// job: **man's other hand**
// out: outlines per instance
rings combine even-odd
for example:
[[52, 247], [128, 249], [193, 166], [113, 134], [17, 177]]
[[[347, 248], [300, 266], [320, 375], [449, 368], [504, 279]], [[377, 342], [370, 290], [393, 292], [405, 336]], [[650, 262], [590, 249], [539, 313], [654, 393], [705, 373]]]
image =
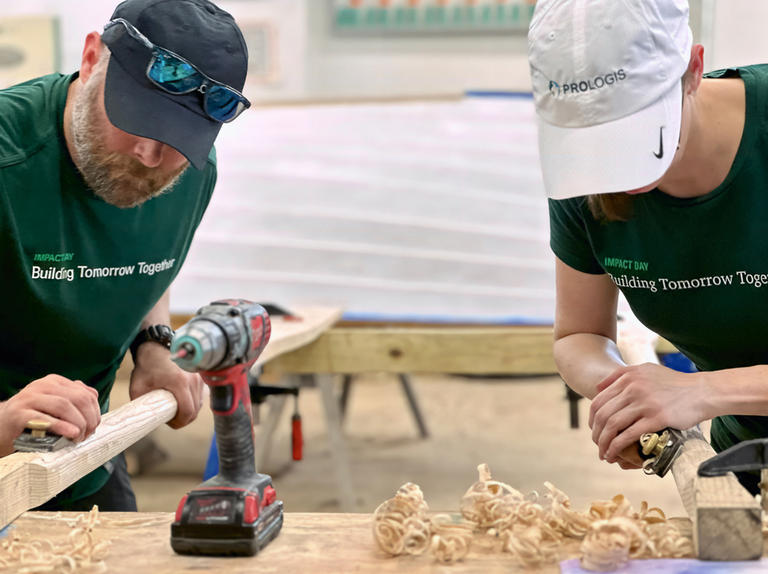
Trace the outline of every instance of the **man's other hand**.
[[158, 344], [148, 342], [138, 347], [136, 354], [136, 363], [131, 374], [129, 392], [130, 398], [134, 399], [151, 391], [159, 389], [169, 390], [174, 396], [178, 405], [175, 417], [167, 424], [176, 430], [194, 421], [202, 405], [204, 394], [204, 384], [200, 375], [184, 371], [170, 360], [170, 351]]
[[78, 380], [73, 381], [59, 375], [51, 374], [30, 383], [10, 399], [0, 404], [0, 456], [4, 456], [13, 452], [13, 442], [23, 431], [30, 420], [43, 420], [51, 423], [50, 432], [63, 436], [77, 442], [81, 441], [91, 435], [101, 420], [97, 391]]

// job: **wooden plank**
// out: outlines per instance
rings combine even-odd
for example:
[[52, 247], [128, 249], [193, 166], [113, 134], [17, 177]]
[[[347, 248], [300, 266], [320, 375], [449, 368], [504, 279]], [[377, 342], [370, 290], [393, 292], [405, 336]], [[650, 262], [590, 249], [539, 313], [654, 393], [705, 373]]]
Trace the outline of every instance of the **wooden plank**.
[[[453, 574], [557, 574], [560, 570], [557, 563], [537, 568], [519, 568], [509, 553], [491, 553], [475, 547], [463, 561], [449, 566], [439, 565], [428, 555], [391, 557], [378, 550], [372, 536], [372, 514], [332, 514], [286, 513], [282, 532], [259, 555], [252, 557], [216, 557], [175, 555], [170, 546], [170, 524], [174, 516], [169, 513], [101, 513], [102, 524], [95, 528], [93, 534], [97, 541], [107, 538], [113, 540], [106, 563], [109, 574], [134, 574], [138, 572], [150, 572], [154, 574], [172, 574], [189, 572], [243, 574], [257, 572], [331, 574], [350, 572], [378, 574], [404, 574], [430, 572], [443, 572]], [[52, 513], [26, 513], [13, 524], [13, 533], [37, 538], [44, 537], [54, 543], [64, 542], [71, 529], [61, 520], [44, 520], [37, 517], [52, 517]], [[562, 547], [560, 559], [576, 558], [580, 542], [572, 539]], [[144, 527], [129, 527], [109, 526], [121, 520], [135, 521], [145, 519], [152, 524]], [[75, 513], [62, 513], [63, 518], [71, 520]]]
[[[733, 473], [720, 477], [698, 477], [698, 465], [717, 454], [698, 429], [692, 429], [687, 432], [680, 455], [674, 462], [671, 469], [684, 506], [693, 523], [694, 544], [698, 558], [703, 560], [724, 561], [750, 560], [759, 558], [763, 553], [762, 518], [760, 505], [738, 481]], [[658, 337], [638, 322], [619, 322], [617, 343], [623, 358], [628, 364], [659, 363], [655, 351]]]
[[321, 336], [312, 344], [267, 363], [264, 368], [265, 373], [291, 374], [334, 373], [352, 374], [378, 371], [404, 373], [525, 374], [551, 374], [556, 372], [552, 351], [552, 327], [512, 327], [498, 326], [476, 327], [425, 326], [401, 327], [335, 327]]
[[260, 357], [256, 364], [261, 365], [285, 353], [301, 348], [315, 340], [334, 325], [341, 317], [344, 309], [336, 307], [301, 307], [290, 310], [296, 315], [288, 319], [284, 316], [272, 317], [272, 334], [269, 343]]
[[[45, 502], [93, 470], [102, 465], [153, 430], [174, 417], [178, 406], [173, 396], [169, 391], [159, 390], [149, 393], [103, 416], [100, 424], [91, 436], [82, 442], [52, 453], [15, 453], [0, 459], [0, 528], [4, 527], [22, 513]], [[262, 362], [303, 345], [312, 340], [338, 320], [342, 312], [339, 308], [306, 308], [298, 320], [275, 319], [273, 327], [272, 337], [260, 360]]]
[[92, 435], [82, 442], [51, 453], [16, 453], [0, 458], [0, 528], [4, 527], [22, 513], [45, 502], [90, 472], [103, 464], [158, 426], [172, 419], [177, 409], [176, 401], [170, 391], [158, 390], [147, 394], [103, 416], [101, 422]]
[[[280, 355], [300, 348], [314, 340], [340, 320], [344, 309], [337, 307], [308, 306], [289, 309], [295, 315], [289, 318], [282, 316], [270, 317], [272, 325], [272, 332], [269, 344], [257, 361], [256, 365], [261, 365]], [[176, 314], [171, 317], [172, 328], [177, 329], [190, 320], [194, 316], [187, 314]]]
[[[464, 560], [449, 566], [438, 565], [428, 556], [412, 556], [389, 557], [376, 548], [372, 534], [372, 516], [368, 514], [343, 514], [287, 513], [282, 531], [259, 555], [252, 557], [227, 557], [183, 556], [175, 554], [170, 547], [170, 525], [174, 516], [170, 513], [100, 513], [100, 522], [93, 530], [94, 541], [112, 540], [105, 562], [109, 574], [134, 574], [139, 571], [155, 574], [170, 574], [190, 572], [211, 573], [225, 571], [229, 574], [250, 574], [254, 572], [310, 572], [314, 574], [336, 574], [340, 572], [356, 572], [362, 574], [417, 574], [425, 572], [441, 572], [453, 574], [501, 574], [506, 573], [555, 574], [561, 572], [558, 563], [534, 568], [518, 568], [509, 554], [489, 552], [475, 546]], [[17, 535], [27, 540], [44, 539], [56, 544], [65, 543], [71, 529], [68, 524], [79, 514], [30, 512], [21, 516], [6, 535]], [[558, 550], [559, 561], [578, 557], [580, 540], [574, 539], [565, 542]], [[690, 521], [672, 517], [671, 521], [687, 537], [690, 532]]]
[[694, 437], [686, 439], [680, 457], [673, 463], [672, 471], [677, 487], [687, 512], [694, 522], [694, 544], [698, 558], [705, 560], [728, 561], [750, 560], [759, 558], [763, 553], [762, 517], [760, 504], [740, 484], [733, 473], [720, 477], [701, 477], [697, 475], [698, 465], [715, 455], [715, 451], [700, 433]]

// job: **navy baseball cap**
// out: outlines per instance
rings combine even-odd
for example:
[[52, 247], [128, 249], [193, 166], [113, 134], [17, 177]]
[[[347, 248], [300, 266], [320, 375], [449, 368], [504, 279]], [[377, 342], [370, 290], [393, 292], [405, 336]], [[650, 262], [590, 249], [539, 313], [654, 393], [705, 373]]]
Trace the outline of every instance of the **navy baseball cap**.
[[[104, 89], [104, 100], [107, 116], [112, 124], [125, 132], [165, 143], [182, 153], [196, 169], [203, 169], [222, 124], [208, 116], [203, 106], [203, 94], [196, 90], [182, 95], [167, 93], [151, 82], [147, 75], [148, 68], [153, 59], [153, 50], [133, 37], [123, 24], [105, 27], [101, 38], [111, 51]], [[125, 0], [113, 11], [112, 20], [121, 19], [129, 23], [152, 43], [182, 57], [212, 79], [242, 92], [249, 62], [245, 40], [233, 17], [208, 0]]]

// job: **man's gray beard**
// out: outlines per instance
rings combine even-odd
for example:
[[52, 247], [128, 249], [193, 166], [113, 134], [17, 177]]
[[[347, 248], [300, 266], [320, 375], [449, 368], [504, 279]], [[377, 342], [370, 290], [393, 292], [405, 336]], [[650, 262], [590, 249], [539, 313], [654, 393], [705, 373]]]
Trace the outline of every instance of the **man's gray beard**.
[[161, 173], [158, 169], [147, 167], [135, 158], [122, 154], [105, 151], [106, 129], [100, 129], [97, 119], [97, 101], [101, 96], [106, 70], [106, 63], [100, 63], [100, 69], [87, 82], [83, 82], [73, 105], [71, 131], [73, 144], [76, 155], [73, 159], [84, 180], [96, 195], [109, 204], [122, 208], [134, 207], [171, 189], [185, 170], [186, 166], [171, 174]]

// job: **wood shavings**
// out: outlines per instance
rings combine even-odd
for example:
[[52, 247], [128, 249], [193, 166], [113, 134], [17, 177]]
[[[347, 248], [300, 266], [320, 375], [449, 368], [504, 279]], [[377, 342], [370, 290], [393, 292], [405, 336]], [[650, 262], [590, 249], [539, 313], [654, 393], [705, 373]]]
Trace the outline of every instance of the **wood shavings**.
[[513, 555], [519, 563], [528, 567], [534, 567], [556, 561], [559, 537], [553, 536], [551, 529], [547, 529], [537, 525], [523, 527], [517, 526], [502, 533], [505, 543], [503, 549]]
[[566, 539], [581, 540], [581, 563], [583, 568], [598, 571], [615, 570], [633, 558], [679, 558], [693, 556], [693, 544], [674, 525], [668, 522], [662, 510], [643, 502], [637, 512], [622, 494], [608, 501], [593, 502], [584, 513], [572, 509], [568, 496], [549, 482], [543, 483], [547, 492], [524, 495], [510, 485], [492, 479], [488, 466], [482, 463], [478, 468], [479, 479], [469, 487], [460, 502], [461, 515], [440, 514], [429, 518], [421, 489], [413, 483], [404, 484], [395, 496], [381, 504], [374, 513], [374, 537], [380, 548], [391, 555], [424, 553], [427, 547], [438, 562], [451, 563], [465, 558], [473, 545], [488, 551], [509, 553], [519, 565], [535, 567], [556, 562]]
[[405, 483], [397, 492], [395, 497], [382, 503], [374, 512], [374, 538], [379, 546], [384, 552], [396, 556], [404, 553], [413, 554], [422, 554], [429, 545], [431, 535], [428, 517], [426, 515], [428, 508], [420, 488], [412, 483]]
[[487, 464], [478, 465], [479, 480], [469, 488], [461, 499], [460, 510], [465, 519], [476, 524], [480, 528], [497, 528], [503, 527], [502, 523], [509, 520], [512, 512], [519, 502], [523, 500], [523, 495], [512, 487], [504, 483], [492, 480], [489, 468]]
[[565, 536], [575, 538], [583, 538], [588, 530], [591, 523], [590, 518], [572, 509], [570, 504], [570, 500], [568, 496], [549, 482], [545, 482], [544, 485], [548, 489], [550, 500], [548, 521], [550, 525]]
[[94, 574], [105, 572], [107, 568], [104, 560], [108, 554], [111, 542], [107, 540], [95, 541], [93, 530], [99, 519], [98, 507], [94, 506], [89, 513], [79, 515], [73, 520], [51, 517], [51, 519], [66, 520], [72, 529], [64, 543], [56, 544], [46, 540], [27, 541], [15, 534], [0, 544], [0, 571], [9, 570], [23, 574], [64, 573], [71, 572]]
[[675, 526], [665, 522], [651, 524], [647, 526], [646, 531], [652, 543], [653, 557], [678, 558], [692, 557], [694, 553], [694, 548], [691, 540], [681, 535]]
[[[586, 569], [605, 571], [618, 568], [630, 558], [677, 558], [693, 556], [693, 546], [690, 540], [682, 536], [674, 526], [668, 523], [662, 509], [649, 507], [644, 501], [639, 512], [634, 512], [629, 502], [621, 495], [617, 495], [611, 501], [596, 502], [591, 505], [588, 515], [597, 519], [592, 524], [581, 546], [582, 556], [582, 566]], [[619, 549], [622, 546], [621, 541], [629, 542], [625, 552]]]
[[429, 520], [421, 516], [416, 516], [407, 519], [404, 523], [403, 548], [405, 553], [413, 555], [418, 555], [424, 552], [428, 547], [430, 543], [430, 524]]
[[473, 536], [474, 524], [461, 520], [455, 520], [451, 515], [441, 514], [432, 518], [431, 522], [433, 535], [430, 549], [438, 562], [451, 563], [461, 560], [468, 554]]
[[634, 520], [624, 517], [616, 517], [597, 521], [592, 524], [582, 543], [581, 550], [582, 554], [581, 565], [585, 569], [597, 571], [609, 571], [617, 569], [627, 563], [630, 558], [639, 558], [647, 547], [648, 539]]

